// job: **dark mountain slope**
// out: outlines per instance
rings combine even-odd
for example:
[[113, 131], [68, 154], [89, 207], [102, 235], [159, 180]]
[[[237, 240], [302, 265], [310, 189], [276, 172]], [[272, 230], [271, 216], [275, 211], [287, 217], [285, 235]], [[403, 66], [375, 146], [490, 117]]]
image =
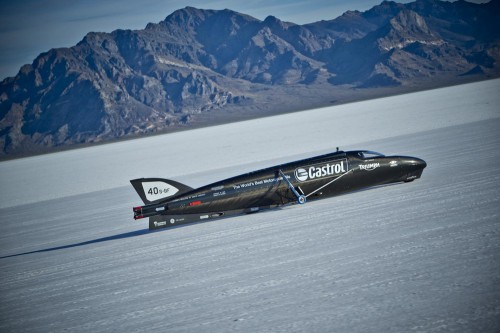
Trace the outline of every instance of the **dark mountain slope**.
[[[299, 25], [270, 16], [263, 21], [229, 10], [205, 10], [189, 7], [176, 11], [157, 24], [149, 23], [144, 30], [117, 30], [111, 33], [90, 33], [78, 44], [70, 48], [53, 49], [38, 56], [31, 65], [23, 66], [16, 77], [5, 79], [0, 85], [0, 156], [35, 153], [45, 149], [80, 143], [91, 143], [189, 126], [202, 116], [223, 120], [223, 111], [233, 114], [256, 110], [262, 114], [307, 107], [306, 101], [315, 99], [314, 105], [326, 105], [347, 89], [384, 87], [384, 93], [389, 93], [388, 87], [410, 87], [419, 81], [420, 87], [443, 80], [449, 82], [467, 77], [478, 79], [498, 76], [500, 69], [500, 19], [499, 0], [480, 5], [459, 1], [451, 3], [435, 0], [420, 0], [407, 4], [385, 1], [365, 12], [350, 11], [333, 20]], [[350, 100], [358, 93], [361, 98], [362, 90], [352, 90]]]

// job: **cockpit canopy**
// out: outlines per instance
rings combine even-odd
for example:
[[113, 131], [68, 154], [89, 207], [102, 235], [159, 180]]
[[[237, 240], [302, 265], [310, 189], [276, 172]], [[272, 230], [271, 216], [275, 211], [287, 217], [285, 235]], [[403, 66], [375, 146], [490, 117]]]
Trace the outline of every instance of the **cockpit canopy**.
[[379, 157], [383, 157], [386, 156], [382, 154], [377, 152], [365, 150], [363, 151], [355, 151], [354, 154], [357, 157], [363, 159], [371, 159]]

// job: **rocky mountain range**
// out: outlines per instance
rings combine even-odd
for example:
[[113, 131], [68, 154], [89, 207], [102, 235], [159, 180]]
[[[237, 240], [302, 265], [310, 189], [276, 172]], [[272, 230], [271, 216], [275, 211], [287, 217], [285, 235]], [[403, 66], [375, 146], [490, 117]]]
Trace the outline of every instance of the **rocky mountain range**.
[[31, 65], [24, 65], [15, 77], [7, 78], [0, 83], [0, 158], [38, 153], [76, 144], [87, 144], [231, 120], [236, 120], [255, 115], [261, 116], [361, 98], [380, 92], [386, 94], [407, 89], [421, 89], [440, 81], [444, 85], [468, 79], [479, 80], [500, 76], [500, 0], [493, 0], [485, 4], [475, 4], [461, 1], [418, 0], [407, 4], [385, 1], [365, 12], [349, 11], [332, 20], [299, 25], [270, 16], [263, 21], [231, 10], [205, 10], [188, 7], [175, 11], [159, 23], [149, 23], [144, 30], [117, 30], [110, 33], [90, 32], [74, 47], [53, 49], [38, 56]]

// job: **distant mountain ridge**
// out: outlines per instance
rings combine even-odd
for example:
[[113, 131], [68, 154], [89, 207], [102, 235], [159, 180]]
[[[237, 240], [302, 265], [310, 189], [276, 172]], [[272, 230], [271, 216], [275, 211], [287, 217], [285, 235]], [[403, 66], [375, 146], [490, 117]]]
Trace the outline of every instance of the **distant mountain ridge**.
[[385, 1], [365, 12], [350, 11], [333, 20], [299, 25], [270, 16], [263, 21], [229, 10], [205, 10], [188, 7], [176, 11], [158, 23], [149, 23], [144, 30], [117, 30], [110, 33], [89, 33], [76, 46], [51, 50], [38, 56], [31, 65], [24, 65], [15, 77], [5, 79], [0, 85], [0, 156], [35, 153], [45, 149], [81, 143], [92, 143], [146, 133], [159, 132], [191, 124], [199, 115], [222, 110], [271, 109], [276, 106], [293, 108], [293, 98], [275, 98], [277, 88], [308, 87], [307, 93], [338, 87], [371, 88], [408, 86], [414, 82], [471, 75], [481, 78], [496, 77], [500, 74], [500, 0], [478, 5], [460, 0], [452, 3], [435, 0], [419, 0], [408, 4]]

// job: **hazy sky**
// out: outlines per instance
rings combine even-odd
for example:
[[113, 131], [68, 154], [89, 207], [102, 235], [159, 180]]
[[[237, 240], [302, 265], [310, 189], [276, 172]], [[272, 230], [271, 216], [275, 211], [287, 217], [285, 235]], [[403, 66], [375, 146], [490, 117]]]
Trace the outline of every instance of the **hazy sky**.
[[[9, 76], [14, 76], [23, 64], [31, 63], [41, 53], [53, 48], [74, 46], [90, 31], [109, 32], [118, 29], [142, 29], [150, 22], [158, 23], [175, 10], [189, 6], [205, 9], [229, 9], [249, 15], [261, 20], [271, 14], [282, 20], [302, 24], [333, 19], [348, 10], [366, 11], [383, 0], [247, 0], [243, 1], [211, 0], [104, 0], [0, 0], [0, 81]], [[488, 0], [467, 0], [471, 2], [488, 2]], [[398, 0], [397, 2], [404, 3], [413, 2], [410, 0]]]

